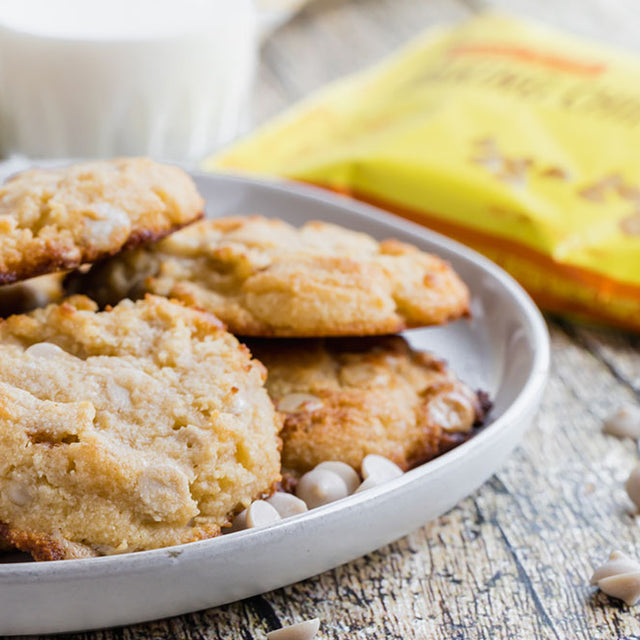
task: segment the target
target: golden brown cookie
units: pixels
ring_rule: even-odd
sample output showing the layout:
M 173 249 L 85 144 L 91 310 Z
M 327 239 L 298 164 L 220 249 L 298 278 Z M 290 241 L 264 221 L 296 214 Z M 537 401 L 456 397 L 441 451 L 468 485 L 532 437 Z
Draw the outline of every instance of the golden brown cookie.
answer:
M 269 491 L 280 480 L 280 416 L 276 413 L 264 387 L 265 368 L 211 315 L 153 295 L 137 302 L 125 301 L 110 311 L 97 312 L 91 300 L 80 296 L 26 315 L 10 317 L 0 325 L 0 539 L 43 560 L 121 553 L 167 546 L 214 536 L 235 512 Z
M 87 277 L 71 281 L 75 291 L 83 291 L 103 304 L 146 291 L 171 297 L 212 312 L 224 322 L 232 333 L 249 336 L 316 337 L 388 334 L 410 327 L 443 323 L 468 313 L 469 295 L 467 288 L 447 263 L 437 257 L 395 240 L 379 242 L 367 235 L 322 222 L 311 222 L 298 229 L 280 220 L 253 216 L 202 221 L 169 237 L 153 246 L 124 254 L 96 266 Z
M 204 203 L 191 178 L 179 168 L 160 164 L 144 158 L 121 158 L 116 160 L 87 162 L 59 169 L 26 171 L 13 177 L 0 187 L 0 284 L 6 284 L 50 272 L 74 268 L 80 265 L 162 237 L 202 216 Z
M 283 442 L 282 460 L 284 469 L 295 474 L 304 473 L 323 461 L 339 460 L 359 470 L 363 458 L 370 453 L 387 457 L 405 470 L 430 459 L 466 440 L 471 434 L 473 426 L 481 423 L 490 405 L 485 394 L 474 393 L 449 370 L 444 362 L 427 353 L 413 350 L 401 336 L 380 338 L 317 340 L 249 340 L 247 344 L 255 357 L 262 361 L 268 370 L 267 388 L 277 408 L 285 414 L 285 425 L 281 435 Z

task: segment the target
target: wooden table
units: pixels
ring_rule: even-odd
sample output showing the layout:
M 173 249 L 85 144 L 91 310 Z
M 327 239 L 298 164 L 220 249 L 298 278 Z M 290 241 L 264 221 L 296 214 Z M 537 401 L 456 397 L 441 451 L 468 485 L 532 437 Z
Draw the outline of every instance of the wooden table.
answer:
M 621 333 L 589 329 L 565 321 L 548 319 L 553 347 L 552 375 L 541 411 L 521 447 L 498 474 L 450 512 L 407 537 L 364 558 L 301 583 L 242 602 L 168 620 L 123 629 L 73 636 L 86 639 L 183 638 L 258 639 L 271 629 L 318 615 L 323 620 L 319 639 L 385 639 L 640 638 L 640 607 L 631 609 L 596 592 L 588 583 L 591 570 L 615 547 L 640 556 L 640 531 L 622 484 L 639 457 L 634 442 L 617 440 L 601 433 L 601 419 L 620 404 L 640 397 L 640 338 Z M 318 0 L 270 38 L 264 47 L 254 107 L 254 120 L 259 123 L 333 78 L 372 64 L 433 23 L 462 19 L 488 4 L 478 0 Z M 637 47 L 638 11 L 634 2 L 507 0 L 490 4 L 531 15 L 584 35 L 599 36 L 618 44 Z

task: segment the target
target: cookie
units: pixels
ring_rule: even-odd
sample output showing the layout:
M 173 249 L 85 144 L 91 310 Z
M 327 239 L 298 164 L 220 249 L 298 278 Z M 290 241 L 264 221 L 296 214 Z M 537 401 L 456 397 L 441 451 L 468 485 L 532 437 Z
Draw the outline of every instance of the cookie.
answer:
M 202 216 L 204 203 L 191 178 L 181 169 L 140 158 L 123 158 L 109 161 L 92 161 L 59 169 L 26 171 L 13 177 L 0 187 L 0 284 L 6 284 L 51 272 L 74 268 L 80 265 L 162 237 Z
M 318 340 L 248 340 L 247 344 L 252 352 L 268 369 L 267 388 L 277 408 L 285 415 L 282 458 L 283 469 L 296 475 L 308 471 L 323 461 L 339 460 L 359 470 L 363 459 L 367 454 L 378 454 L 388 458 L 405 470 L 431 459 L 469 438 L 473 428 L 482 422 L 490 405 L 485 394 L 474 393 L 449 370 L 444 362 L 427 353 L 413 350 L 401 336 L 377 338 Z
M 146 291 L 171 297 L 212 312 L 224 322 L 232 333 L 249 336 L 302 337 L 361 336 L 394 333 L 406 328 L 447 322 L 468 313 L 469 291 L 447 263 L 437 257 L 395 240 L 379 242 L 367 235 L 322 222 L 311 222 L 298 229 L 280 220 L 253 216 L 201 221 L 148 248 L 122 255 L 97 266 L 84 278 L 75 278 L 71 282 L 74 291 L 83 291 L 103 304 Z
M 0 323 L 0 540 L 43 560 L 111 554 L 157 548 L 215 536 L 234 513 L 270 491 L 280 479 L 280 418 L 264 388 L 265 368 L 211 315 L 153 295 L 135 303 L 127 300 L 111 310 L 97 313 L 94 302 L 80 296 Z

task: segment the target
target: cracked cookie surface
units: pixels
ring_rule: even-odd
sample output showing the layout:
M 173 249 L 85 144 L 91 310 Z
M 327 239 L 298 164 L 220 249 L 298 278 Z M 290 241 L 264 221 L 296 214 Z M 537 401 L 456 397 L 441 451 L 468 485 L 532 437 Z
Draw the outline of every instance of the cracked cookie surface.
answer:
M 390 334 L 411 327 L 443 323 L 468 314 L 469 290 L 448 264 L 439 258 L 396 240 L 378 242 L 368 235 L 323 222 L 310 222 L 298 229 L 278 219 L 250 216 L 201 221 L 149 247 L 122 254 L 95 266 L 87 276 L 71 279 L 72 290 L 85 292 L 102 304 L 112 303 L 126 296 L 136 296 L 145 291 L 178 299 L 186 303 L 212 312 L 224 322 L 232 333 L 249 336 L 297 337 L 322 337 Z
M 211 315 L 153 295 L 137 302 L 125 301 L 109 311 L 96 312 L 95 303 L 79 295 L 64 302 L 0 322 L 0 538 L 8 544 L 32 554 L 35 559 L 48 560 L 128 552 L 178 544 L 217 535 L 232 513 L 269 491 L 280 478 L 280 417 L 275 411 L 264 387 L 265 368 Z
M 7 284 L 46 273 L 68 269 L 165 236 L 203 216 L 204 202 L 191 178 L 181 169 L 142 158 L 123 158 L 107 161 L 92 161 L 57 169 L 36 169 L 17 174 L 0 187 L 0 284 Z

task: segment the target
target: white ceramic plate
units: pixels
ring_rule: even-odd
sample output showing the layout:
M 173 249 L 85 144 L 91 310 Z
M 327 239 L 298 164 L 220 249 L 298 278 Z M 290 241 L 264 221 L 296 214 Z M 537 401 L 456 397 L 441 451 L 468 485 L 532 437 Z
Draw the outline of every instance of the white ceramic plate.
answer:
M 208 216 L 255 213 L 282 218 L 297 225 L 316 218 L 369 233 L 379 239 L 395 237 L 436 253 L 450 261 L 470 287 L 473 295 L 473 319 L 444 327 L 410 331 L 406 335 L 414 345 L 430 349 L 445 357 L 460 377 L 474 387 L 487 389 L 494 401 L 490 424 L 465 444 L 387 484 L 263 529 L 245 531 L 186 545 L 128 555 L 45 563 L 15 562 L 0 564 L 0 635 L 66 632 L 135 623 L 212 607 L 296 582 L 356 558 L 403 536 L 451 508 L 494 473 L 517 444 L 532 419 L 541 398 L 548 372 L 549 352 L 547 329 L 536 307 L 520 287 L 498 267 L 476 253 L 437 234 L 364 205 L 308 187 L 281 182 L 268 183 L 236 177 L 196 175 L 198 185 L 207 200 Z

